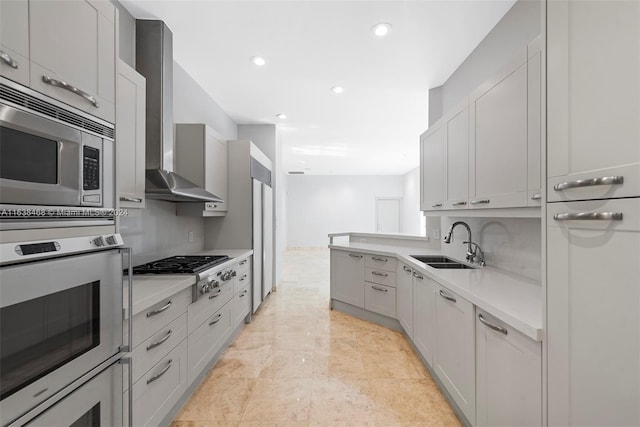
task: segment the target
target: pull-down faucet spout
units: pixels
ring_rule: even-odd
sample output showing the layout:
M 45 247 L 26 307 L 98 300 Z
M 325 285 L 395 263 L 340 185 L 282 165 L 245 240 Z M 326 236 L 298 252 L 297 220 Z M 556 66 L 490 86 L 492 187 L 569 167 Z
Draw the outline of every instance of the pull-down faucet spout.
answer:
M 454 222 L 443 239 L 444 243 L 449 244 L 452 239 L 452 234 L 455 227 L 459 225 L 463 225 L 466 229 L 468 233 L 468 239 L 464 243 L 468 245 L 466 256 L 467 261 L 473 262 L 476 257 L 478 257 L 480 265 L 484 265 L 484 257 L 481 249 L 476 243 L 472 241 L 472 233 L 470 227 L 464 221 L 458 221 Z M 478 250 L 481 254 L 477 255 Z

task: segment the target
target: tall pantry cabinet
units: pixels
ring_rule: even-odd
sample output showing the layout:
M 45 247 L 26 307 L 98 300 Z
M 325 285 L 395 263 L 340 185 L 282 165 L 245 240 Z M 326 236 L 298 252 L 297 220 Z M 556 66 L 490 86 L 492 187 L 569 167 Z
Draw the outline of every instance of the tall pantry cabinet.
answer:
M 547 1 L 547 211 L 547 400 L 549 425 L 640 425 L 640 68 L 640 1 Z

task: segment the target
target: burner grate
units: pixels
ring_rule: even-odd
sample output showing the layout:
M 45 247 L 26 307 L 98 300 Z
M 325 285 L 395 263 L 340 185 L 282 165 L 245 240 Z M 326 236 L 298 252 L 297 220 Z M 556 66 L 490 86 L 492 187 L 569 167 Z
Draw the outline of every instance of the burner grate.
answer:
M 138 266 L 133 268 L 133 274 L 195 274 L 215 266 L 229 259 L 226 255 L 207 256 L 187 255 L 181 255 L 162 259 Z

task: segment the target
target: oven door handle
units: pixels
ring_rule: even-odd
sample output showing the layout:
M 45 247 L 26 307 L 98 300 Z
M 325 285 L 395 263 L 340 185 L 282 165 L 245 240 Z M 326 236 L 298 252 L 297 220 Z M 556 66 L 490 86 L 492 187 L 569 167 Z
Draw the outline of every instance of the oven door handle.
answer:
M 123 309 L 123 318 L 128 320 L 127 328 L 128 332 L 127 343 L 123 343 L 119 348 L 119 352 L 130 352 L 132 348 L 132 313 L 133 303 L 132 280 L 133 275 L 132 270 L 132 248 L 121 248 L 120 250 L 122 254 L 126 254 L 128 266 L 127 270 L 128 284 L 128 305 L 127 309 Z

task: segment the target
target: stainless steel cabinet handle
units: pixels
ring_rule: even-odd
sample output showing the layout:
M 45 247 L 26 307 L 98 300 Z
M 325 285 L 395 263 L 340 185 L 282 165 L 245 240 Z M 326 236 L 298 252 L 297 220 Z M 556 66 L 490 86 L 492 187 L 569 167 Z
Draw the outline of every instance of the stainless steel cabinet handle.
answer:
M 423 276 L 415 272 L 413 272 L 413 277 L 418 278 L 416 279 L 422 280 L 423 278 Z
M 470 202 L 472 205 L 483 204 L 488 204 L 490 203 L 490 199 L 475 199 L 477 200 L 473 200 Z
M 249 276 L 246 274 L 245 274 L 239 279 L 239 281 L 243 281 L 247 279 L 246 278 Z
M 509 334 L 508 333 L 507 329 L 490 323 L 486 320 L 482 314 L 481 312 L 478 316 L 479 320 L 484 324 L 491 329 L 492 329 L 505 335 Z
M 15 69 L 18 69 L 18 63 L 13 59 L 12 59 L 10 55 L 5 52 L 0 50 L 0 59 L 2 59 L 6 64 Z
M 170 368 L 172 364 L 173 360 L 169 359 L 167 364 L 163 370 L 146 381 L 147 385 L 157 380 L 165 374 Z M 133 389 L 129 389 L 129 393 L 131 394 Z
M 221 294 L 222 290 L 223 289 L 218 289 L 217 293 L 213 294 L 209 296 L 209 300 L 213 299 L 217 297 Z
M 389 260 L 386 258 L 379 257 L 373 256 L 372 256 L 371 259 L 377 261 L 387 262 Z
M 222 317 L 222 314 L 218 314 L 218 315 L 215 320 L 209 323 L 209 326 L 213 326 L 214 325 L 220 321 Z
M 386 273 L 384 273 L 376 271 L 375 271 L 370 272 L 374 275 L 378 276 L 387 277 L 388 277 L 388 274 Z
M 42 76 L 42 81 L 47 84 L 67 90 L 83 98 L 92 104 L 94 107 L 99 108 L 99 104 L 95 97 L 85 92 L 80 89 L 60 80 L 57 80 L 45 75 Z
M 240 298 L 246 296 L 246 294 L 249 292 L 246 290 L 242 292 L 243 293 L 239 295 Z
M 624 179 L 623 176 L 611 176 L 607 177 L 603 177 L 587 179 L 565 182 L 558 184 L 554 185 L 554 191 L 561 191 L 566 189 L 582 187 L 594 186 L 607 185 L 614 185 L 623 184 Z
M 438 208 L 443 206 L 443 204 L 441 203 L 435 203 L 437 204 L 433 204 L 432 207 L 434 208 Z
M 554 214 L 553 218 L 558 221 L 573 220 L 612 220 L 619 221 L 623 219 L 623 213 L 619 212 L 599 212 L 587 213 L 581 212 L 583 213 L 566 213 Z
M 441 290 L 439 292 L 440 296 L 451 302 L 456 303 L 457 301 L 455 298 L 446 294 Z
M 452 206 L 462 206 L 467 205 L 467 201 L 456 201 L 458 202 L 454 202 L 453 201 Z
M 362 258 L 363 256 L 364 255 L 354 254 L 350 253 L 349 256 L 351 257 L 358 258 Z
M 384 292 L 388 292 L 388 289 L 382 288 L 375 286 L 371 286 L 372 289 Z
M 240 265 L 243 265 L 247 263 L 247 260 L 246 259 L 242 261 L 238 264 Z
M 531 196 L 531 200 L 540 200 L 541 198 L 541 193 L 536 193 Z
M 165 342 L 170 338 L 172 334 L 172 330 L 169 330 L 165 336 L 158 341 L 155 342 L 147 346 L 146 349 L 148 351 L 155 348 L 159 346 Z
M 164 306 L 158 309 L 147 313 L 146 316 L 147 317 L 151 317 L 161 313 L 165 311 L 171 307 L 172 303 L 171 301 L 168 301 Z
M 144 200 L 141 198 L 134 198 L 125 196 L 121 196 L 120 195 L 119 200 L 122 201 L 137 203 L 140 203 Z
M 412 273 L 411 272 L 412 270 L 406 266 L 403 266 L 403 270 L 406 272 Z

